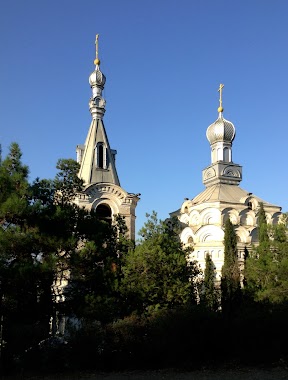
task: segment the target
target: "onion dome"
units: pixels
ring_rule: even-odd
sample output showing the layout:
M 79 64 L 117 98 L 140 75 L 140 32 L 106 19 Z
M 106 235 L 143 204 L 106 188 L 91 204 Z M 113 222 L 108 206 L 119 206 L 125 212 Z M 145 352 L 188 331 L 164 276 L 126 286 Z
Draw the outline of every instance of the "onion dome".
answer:
M 99 67 L 100 61 L 99 59 L 99 64 L 96 64 L 95 70 L 92 73 L 89 78 L 89 83 L 91 87 L 95 87 L 95 86 L 99 87 L 103 89 L 106 81 L 106 79 L 105 75 L 101 72 Z M 96 63 L 96 60 L 95 61 Z
M 223 113 L 219 111 L 219 116 L 217 120 L 208 127 L 206 133 L 207 138 L 210 144 L 211 145 L 217 142 L 223 141 L 224 142 L 228 142 L 232 143 L 235 137 L 236 133 L 235 127 L 234 127 L 233 123 L 225 119 L 224 120 Z

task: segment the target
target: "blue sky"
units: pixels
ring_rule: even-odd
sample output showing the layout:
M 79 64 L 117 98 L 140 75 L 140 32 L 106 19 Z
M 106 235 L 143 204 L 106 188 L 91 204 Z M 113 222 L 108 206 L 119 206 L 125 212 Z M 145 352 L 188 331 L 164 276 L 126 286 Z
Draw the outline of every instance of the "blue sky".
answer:
M 137 209 L 137 230 L 144 224 L 145 213 L 155 210 L 162 219 L 181 206 L 185 197 L 192 198 L 204 189 L 201 170 L 210 164 L 210 149 L 205 130 L 217 118 L 218 96 L 217 89 L 220 83 L 226 84 L 223 93 L 224 117 L 233 122 L 236 128 L 236 138 L 233 145 L 233 161 L 243 166 L 243 179 L 241 187 L 272 203 L 281 205 L 284 211 L 288 211 L 287 139 L 288 69 L 288 2 L 284 0 L 204 0 L 200 1 L 188 0 L 123 0 L 83 1 L 7 0 L 0 3 L 0 38 L 1 50 L 0 73 L 0 139 L 4 156 L 11 141 L 18 142 L 23 152 L 23 161 L 30 166 L 30 178 L 53 178 L 56 172 L 55 166 L 58 158 L 75 158 L 75 145 L 84 143 L 91 119 L 88 103 L 91 92 L 88 82 L 89 75 L 94 70 L 95 34 L 100 33 L 99 50 L 101 68 L 107 79 L 104 93 L 107 103 L 104 121 L 111 147 L 117 149 L 117 167 L 122 187 L 129 192 L 142 193 Z

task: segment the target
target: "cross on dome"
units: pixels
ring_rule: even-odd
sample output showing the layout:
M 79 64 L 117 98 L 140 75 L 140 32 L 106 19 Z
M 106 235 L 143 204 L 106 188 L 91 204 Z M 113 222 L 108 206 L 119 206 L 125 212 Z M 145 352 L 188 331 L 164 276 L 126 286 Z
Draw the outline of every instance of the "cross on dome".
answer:
M 224 84 L 220 84 L 218 91 L 220 93 L 219 104 L 218 112 L 223 112 L 224 110 L 222 106 L 222 91 L 224 87 Z
M 99 34 L 96 34 L 95 45 L 96 55 L 96 59 L 95 57 L 94 64 L 97 65 L 95 66 L 100 65 L 100 59 L 98 57 L 98 46 Z

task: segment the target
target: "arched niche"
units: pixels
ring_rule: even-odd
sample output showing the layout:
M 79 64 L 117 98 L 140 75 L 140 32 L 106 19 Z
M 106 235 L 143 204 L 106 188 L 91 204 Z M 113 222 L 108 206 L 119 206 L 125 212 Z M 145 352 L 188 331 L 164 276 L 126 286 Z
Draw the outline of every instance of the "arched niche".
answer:
M 230 162 L 230 155 L 229 148 L 227 147 L 225 147 L 223 151 L 223 161 L 228 162 Z
M 229 218 L 232 224 L 235 225 L 239 224 L 239 215 L 238 211 L 232 208 L 233 207 L 229 207 L 222 210 L 222 224 L 225 225 L 225 224 L 228 219 Z
M 255 211 L 257 208 L 259 204 L 258 200 L 253 196 L 249 195 L 247 197 L 241 198 L 241 200 L 240 201 L 244 203 L 249 210 L 251 210 Z
M 198 211 L 197 210 L 193 210 L 190 215 L 189 218 L 189 224 L 194 227 L 199 225 L 200 223 L 200 215 Z
M 199 242 L 213 242 L 213 241 L 222 243 L 224 238 L 224 231 L 220 227 L 212 225 L 207 225 L 202 227 L 197 231 L 196 235 L 198 239 Z
M 236 231 L 237 241 L 237 242 L 244 243 L 249 243 L 250 241 L 249 235 L 249 231 L 243 227 L 241 226 L 237 228 L 236 227 L 235 233 Z
M 250 233 L 251 241 L 252 244 L 258 243 L 259 241 L 258 232 L 258 228 L 255 227 Z
M 183 214 L 181 214 L 179 219 L 181 223 L 188 224 L 189 220 L 189 218 L 187 214 L 185 213 Z
M 208 208 L 204 210 L 203 210 L 200 215 L 201 221 L 201 225 L 209 225 L 220 224 L 221 220 L 221 214 L 219 210 L 215 208 Z
M 189 208 L 191 205 L 191 201 L 187 200 L 185 201 L 184 202 L 181 207 L 181 211 L 182 215 L 183 213 L 185 214 L 189 214 Z
M 97 218 L 104 221 L 110 224 L 112 224 L 112 211 L 109 205 L 105 203 L 101 203 L 97 205 L 96 209 L 95 210 Z
M 181 233 L 180 235 L 180 239 L 183 244 L 193 244 L 195 241 L 195 236 L 191 228 L 190 227 L 186 227 Z
M 281 222 L 281 218 L 283 214 L 281 212 L 277 212 L 272 214 L 272 218 L 271 222 L 274 226 L 275 225 L 279 223 L 280 220 Z
M 240 219 L 240 224 L 244 226 L 255 226 L 256 222 L 256 219 L 255 212 L 251 210 L 247 209 L 245 209 L 239 213 Z

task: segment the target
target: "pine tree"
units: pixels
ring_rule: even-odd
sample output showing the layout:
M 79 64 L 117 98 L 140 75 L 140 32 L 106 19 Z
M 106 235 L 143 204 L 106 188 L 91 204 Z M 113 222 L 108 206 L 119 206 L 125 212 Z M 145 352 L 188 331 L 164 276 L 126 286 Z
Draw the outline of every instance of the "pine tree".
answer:
M 21 160 L 22 154 L 18 144 L 12 143 L 10 146 L 8 155 L 1 164 L 0 169 L 0 220 L 3 227 L 7 229 L 9 225 L 14 225 L 21 222 L 21 227 L 23 227 L 23 218 L 27 210 L 28 204 L 29 185 L 28 180 L 28 173 L 29 171 L 27 166 L 22 164 Z
M 218 291 L 215 285 L 215 266 L 210 255 L 208 254 L 207 253 L 205 260 L 204 282 L 204 287 L 202 299 L 207 308 L 211 309 L 209 310 L 217 311 L 219 305 L 218 304 L 218 300 L 219 296 Z
M 0 299 L 3 305 L 0 305 L 2 324 L 3 337 L 7 344 L 8 351 L 14 343 L 16 348 L 21 350 L 22 346 L 32 341 L 28 339 L 27 331 L 22 327 L 30 325 L 33 332 L 36 321 L 38 318 L 38 286 L 40 283 L 40 266 L 36 258 L 39 251 L 39 246 L 37 242 L 37 234 L 34 228 L 29 225 L 29 217 L 31 208 L 30 201 L 30 189 L 28 181 L 28 167 L 22 163 L 21 158 L 22 154 L 18 144 L 12 142 L 7 156 L 2 162 L 0 166 Z M 15 331 L 19 330 L 23 333 L 16 336 Z M 30 338 L 34 334 L 30 333 Z
M 69 285 L 65 290 L 65 295 L 66 299 L 65 306 L 66 313 L 72 313 L 79 318 L 83 318 L 87 320 L 92 319 L 104 322 L 110 322 L 118 318 L 122 315 L 123 306 L 120 291 L 122 276 L 122 266 L 123 258 L 131 247 L 131 242 L 126 237 L 127 228 L 122 217 L 117 216 L 116 220 L 116 224 L 111 225 L 104 221 L 99 220 L 96 213 L 92 212 L 84 218 L 83 233 L 85 229 L 85 241 L 69 256 L 69 266 L 71 273 Z
M 77 177 L 77 163 L 71 160 L 62 160 L 58 166 L 60 172 L 55 181 L 37 179 L 31 187 L 28 181 L 28 167 L 24 165 L 21 160 L 22 153 L 18 145 L 13 143 L 7 156 L 0 165 L 0 287 L 1 312 L 3 319 L 3 336 L 7 343 L 6 348 L 15 354 L 28 348 L 32 341 L 38 341 L 46 337 L 49 332 L 49 320 L 56 309 L 55 297 L 53 283 L 57 277 L 59 268 L 67 268 L 68 262 L 67 258 L 78 249 L 79 241 L 85 239 L 85 232 L 82 226 L 86 223 L 88 213 L 70 202 L 80 187 Z M 59 202 L 55 199 L 55 195 L 62 194 Z M 18 329 L 23 340 L 14 334 Z M 24 335 L 24 331 L 29 334 L 29 338 Z M 41 335 L 37 335 L 41 329 Z
M 239 302 L 241 293 L 240 286 L 240 273 L 238 260 L 237 247 L 237 238 L 234 229 L 233 225 L 229 218 L 225 224 L 224 247 L 224 263 L 222 268 L 221 289 L 221 301 L 223 313 L 229 316 L 234 312 Z

